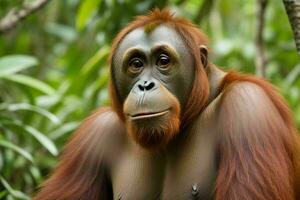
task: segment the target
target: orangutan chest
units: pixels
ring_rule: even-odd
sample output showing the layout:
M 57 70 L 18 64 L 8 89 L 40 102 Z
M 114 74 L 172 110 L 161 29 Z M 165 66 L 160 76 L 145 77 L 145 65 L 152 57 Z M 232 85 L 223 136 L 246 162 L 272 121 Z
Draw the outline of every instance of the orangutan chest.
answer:
M 176 144 L 168 153 L 150 155 L 144 152 L 138 152 L 125 151 L 123 158 L 116 162 L 114 169 L 112 172 L 112 184 L 114 196 L 114 199 L 131 200 L 154 200 L 156 199 L 169 200 L 201 199 L 208 200 L 213 198 L 213 191 L 216 174 L 215 151 L 214 152 L 215 146 L 210 137 L 190 137 L 192 138 L 187 138 L 180 144 L 180 148 L 176 148 Z
M 174 146 L 174 149 L 170 153 L 166 167 L 166 171 L 164 179 L 164 183 L 161 197 L 168 200 L 171 199 L 185 200 L 186 199 L 200 199 L 206 200 L 213 199 L 213 190 L 216 177 L 217 168 L 216 165 L 215 147 L 214 143 L 210 137 L 192 137 L 186 139 L 186 141 L 181 144 Z M 180 148 L 176 148 L 176 146 L 180 146 Z

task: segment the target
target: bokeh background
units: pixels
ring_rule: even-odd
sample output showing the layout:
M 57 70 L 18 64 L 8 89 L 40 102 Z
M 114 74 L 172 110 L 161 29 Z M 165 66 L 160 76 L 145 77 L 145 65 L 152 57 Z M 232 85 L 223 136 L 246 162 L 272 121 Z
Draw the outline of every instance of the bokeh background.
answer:
M 0 34 L 0 199 L 30 199 L 33 193 L 57 162 L 58 156 L 67 140 L 82 120 L 98 107 L 109 104 L 107 91 L 108 73 L 108 67 L 106 63 L 112 40 L 120 29 L 133 19 L 135 15 L 145 14 L 150 9 L 168 7 L 178 15 L 186 17 L 199 25 L 210 38 L 211 50 L 210 59 L 216 64 L 228 69 L 232 69 L 253 74 L 258 73 L 256 67 L 257 54 L 256 37 L 258 24 L 257 17 L 258 8 L 256 0 L 103 0 L 50 0 L 48 4 L 19 23 L 10 31 Z M 262 34 L 263 38 L 262 45 L 266 60 L 264 71 L 265 77 L 278 87 L 292 109 L 298 128 L 300 127 L 300 64 L 288 18 L 281 1 L 269 1 L 265 11 L 265 21 Z M 12 8 L 18 8 L 35 0 L 0 0 L 0 18 L 5 16 Z

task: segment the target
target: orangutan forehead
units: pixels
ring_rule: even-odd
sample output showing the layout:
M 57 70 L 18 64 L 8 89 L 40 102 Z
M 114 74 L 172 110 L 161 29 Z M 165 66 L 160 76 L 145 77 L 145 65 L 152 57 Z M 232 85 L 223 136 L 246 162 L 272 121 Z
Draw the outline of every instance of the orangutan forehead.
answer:
M 115 58 L 122 57 L 127 50 L 133 48 L 140 49 L 145 52 L 150 52 L 155 46 L 159 46 L 164 45 L 169 46 L 176 51 L 177 55 L 187 56 L 188 50 L 184 42 L 179 34 L 172 28 L 163 24 L 158 25 L 153 25 L 156 27 L 149 27 L 152 25 L 148 25 L 145 27 L 141 27 L 134 30 L 128 33 L 123 39 L 120 43 L 117 50 Z M 152 29 L 151 31 L 148 29 Z
M 149 34 L 157 28 L 161 23 L 155 22 L 151 22 L 153 23 L 150 23 L 146 25 L 143 27 L 145 32 L 145 33 Z

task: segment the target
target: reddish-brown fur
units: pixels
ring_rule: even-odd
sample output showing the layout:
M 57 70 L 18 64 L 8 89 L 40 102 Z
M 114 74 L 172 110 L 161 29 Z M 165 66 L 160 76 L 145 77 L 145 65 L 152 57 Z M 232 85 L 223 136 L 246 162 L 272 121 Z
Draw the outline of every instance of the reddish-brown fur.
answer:
M 216 111 L 219 117 L 216 123 L 220 132 L 218 140 L 219 164 L 215 193 L 216 200 L 288 200 L 299 199 L 300 186 L 299 139 L 296 134 L 296 130 L 291 118 L 289 109 L 273 87 L 267 82 L 251 76 L 243 76 L 232 72 L 227 74 L 219 88 L 219 92 L 221 96 L 220 104 Z M 125 119 L 122 111 L 123 107 L 116 92 L 113 80 L 110 81 L 110 89 L 112 107 L 123 122 L 117 120 L 117 124 L 95 124 L 96 119 L 106 114 L 108 110 L 100 110 L 85 121 L 66 148 L 65 152 L 59 165 L 52 176 L 43 184 L 43 188 L 34 200 L 72 200 L 77 199 L 86 200 L 107 199 L 111 198 L 111 190 L 109 181 L 105 174 L 105 166 L 102 162 L 103 147 L 95 142 L 102 140 L 105 134 L 106 126 L 110 126 L 108 133 L 119 132 L 123 127 Z M 131 31 L 139 27 L 149 25 L 154 26 L 164 23 L 174 28 L 182 37 L 194 57 L 195 69 L 195 75 L 193 87 L 187 103 L 182 109 L 181 118 L 182 127 L 187 127 L 200 114 L 208 100 L 209 92 L 209 87 L 206 73 L 201 63 L 201 57 L 198 45 L 207 44 L 207 39 L 195 26 L 186 20 L 175 18 L 166 10 L 161 11 L 156 10 L 145 16 L 139 17 L 121 32 L 114 41 L 110 61 L 111 62 L 120 41 Z M 246 99 L 248 87 L 264 101 L 249 105 L 253 99 Z M 260 113 L 260 103 L 266 105 L 271 112 L 265 112 L 261 115 L 256 116 L 255 112 Z M 242 102 L 246 102 L 244 108 Z
M 108 191 L 110 190 L 110 184 L 108 179 L 105 174 L 105 166 L 101 162 L 101 158 L 103 158 L 103 151 L 99 150 L 98 145 L 95 141 L 101 141 L 102 135 L 100 134 L 95 134 L 95 125 L 93 125 L 98 117 L 111 109 L 106 108 L 102 108 L 89 117 L 85 121 L 74 135 L 74 136 L 67 145 L 60 162 L 54 173 L 42 186 L 43 188 L 34 199 L 37 200 L 74 200 L 78 199 L 83 200 L 109 199 Z M 105 125 L 96 128 L 101 130 Z M 97 155 L 93 153 L 97 151 Z
M 299 173 L 300 169 L 299 160 L 299 137 L 296 133 L 295 125 L 292 120 L 291 113 L 285 102 L 278 94 L 277 90 L 270 84 L 266 81 L 252 76 L 241 75 L 233 72 L 229 72 L 219 88 L 219 92 L 223 92 L 222 98 L 223 98 L 220 108 L 220 125 L 222 123 L 219 149 L 220 153 L 220 166 L 216 186 L 216 199 L 238 199 L 283 200 L 290 200 L 300 198 L 300 186 L 299 182 L 300 178 Z M 237 84 L 247 82 L 254 83 L 262 89 L 275 107 L 279 115 L 274 115 L 277 113 L 266 113 L 266 117 L 260 120 L 258 115 L 256 120 L 244 122 L 251 125 L 247 130 L 239 129 L 242 134 L 242 142 L 236 137 L 235 132 L 228 127 L 235 124 L 230 124 L 232 120 L 240 119 L 237 121 L 242 124 L 243 112 L 236 116 L 232 113 L 224 110 L 231 110 L 238 106 L 234 103 L 239 100 L 239 94 L 232 94 L 232 89 Z M 265 127 L 255 127 L 254 123 L 259 124 L 264 123 Z M 255 113 L 255 104 L 250 110 Z M 255 140 L 254 135 L 257 137 L 259 141 Z M 256 102 L 263 104 L 266 102 Z
M 199 48 L 199 45 L 207 45 L 208 41 L 207 37 L 193 24 L 189 21 L 185 19 L 181 18 L 176 18 L 167 10 L 161 10 L 156 9 L 145 16 L 138 16 L 135 21 L 134 21 L 124 28 L 117 36 L 113 42 L 112 47 L 111 55 L 109 59 L 110 63 L 112 63 L 113 57 L 117 49 L 118 45 L 127 34 L 133 30 L 140 27 L 144 27 L 150 24 L 152 28 L 162 23 L 168 25 L 176 30 L 180 35 L 186 43 L 187 46 L 194 58 L 195 74 L 193 87 L 188 101 L 182 110 L 181 117 L 181 124 L 182 128 L 186 127 L 191 122 L 198 116 L 204 107 L 207 101 L 209 94 L 209 87 L 207 77 L 201 62 L 201 56 Z M 120 101 L 116 93 L 114 84 L 112 79 L 110 82 L 110 89 L 112 104 L 113 109 L 117 112 L 120 118 L 124 120 L 124 118 L 122 110 L 123 106 Z
M 145 127 L 145 123 L 142 123 L 142 126 L 139 126 L 139 123 L 136 123 L 129 120 L 126 124 L 127 124 L 127 129 L 130 135 L 136 142 L 142 146 L 152 150 L 162 150 L 159 148 L 164 148 L 169 142 L 172 139 L 179 133 L 180 125 L 180 105 L 176 97 L 169 92 L 168 92 L 166 88 L 163 95 L 168 96 L 168 99 L 171 99 L 173 103 L 169 119 L 162 122 L 164 120 L 161 120 L 159 126 L 157 127 L 150 125 L 149 127 Z

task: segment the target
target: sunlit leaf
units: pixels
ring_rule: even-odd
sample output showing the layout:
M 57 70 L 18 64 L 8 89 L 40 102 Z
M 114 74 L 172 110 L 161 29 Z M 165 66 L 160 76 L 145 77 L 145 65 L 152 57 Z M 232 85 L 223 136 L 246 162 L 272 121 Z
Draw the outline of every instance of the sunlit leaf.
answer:
M 7 75 L 13 74 L 23 70 L 34 66 L 38 64 L 38 63 L 37 59 L 31 56 L 21 55 L 10 55 L 8 56 L 0 57 L 0 77 Z
M 76 17 L 76 28 L 80 30 L 82 30 L 85 26 L 92 16 L 99 8 L 99 6 L 101 2 L 101 0 L 83 0 L 80 5 L 79 10 Z
M 286 78 L 284 80 L 284 84 L 285 84 L 287 88 L 291 86 L 289 85 L 292 85 L 295 80 L 299 77 L 300 73 L 300 64 L 299 64 L 293 68 L 292 71 L 289 72 L 288 76 L 286 76 Z
M 42 178 L 40 170 L 37 166 L 31 165 L 29 169 L 31 174 L 35 181 L 40 181 Z
M 101 89 L 101 88 L 105 87 L 105 86 L 108 81 L 108 72 L 109 74 L 108 68 L 102 68 L 99 74 L 99 78 L 88 86 L 84 94 L 84 98 L 89 99 L 93 98 L 91 97 L 98 94 Z
M 25 75 L 11 74 L 12 75 L 3 76 L 2 78 L 21 84 L 25 85 L 40 91 L 44 93 L 49 95 L 53 95 L 55 94 L 55 90 L 50 86 L 43 82 L 39 80 Z
M 54 143 L 47 137 L 39 131 L 31 126 L 26 125 L 24 126 L 23 126 L 25 130 L 37 139 L 51 154 L 55 156 L 58 154 L 58 151 Z
M 82 97 L 78 98 L 80 97 L 72 96 L 71 95 L 66 98 L 62 99 L 64 100 L 60 102 L 61 109 L 57 112 L 57 116 L 63 121 L 69 116 L 73 113 L 77 111 L 82 108 L 84 103 L 82 101 Z
M 17 120 L 13 120 L 9 121 L 3 120 L 2 123 L 5 124 L 13 125 L 21 128 L 22 129 L 23 129 L 31 135 L 45 148 L 53 155 L 56 156 L 58 153 L 58 151 L 55 145 L 49 138 L 39 131 L 33 127 L 28 125 L 23 124 L 22 122 Z
M 60 24 L 52 23 L 50 23 L 46 25 L 46 31 L 51 34 L 56 36 L 67 42 L 71 42 L 75 40 L 77 36 L 76 30 L 73 27 Z
M 0 139 L 0 146 L 10 149 L 16 152 L 22 156 L 29 161 L 33 163 L 33 158 L 30 153 L 29 153 L 23 149 L 19 147 L 12 143 L 5 140 Z
M 96 67 L 100 68 L 97 65 L 99 62 L 100 61 L 104 59 L 108 56 L 110 48 L 108 46 L 104 46 L 98 50 L 95 55 L 90 58 L 85 64 L 82 69 L 82 71 L 84 74 L 88 74 L 90 72 Z
M 27 103 L 21 103 L 19 104 L 0 104 L 0 110 L 4 109 L 10 111 L 27 110 L 35 112 L 47 118 L 53 122 L 53 123 L 58 124 L 60 123 L 60 119 L 56 116 L 48 111 L 42 108 L 35 106 L 32 105 Z
M 68 133 L 75 130 L 78 127 L 79 123 L 80 122 L 70 122 L 68 123 L 67 123 L 57 129 L 53 130 L 50 134 L 49 132 L 49 138 L 53 139 L 54 140 L 55 140 L 61 137 L 67 133 Z
M 49 107 L 54 105 L 55 104 L 60 102 L 61 98 L 60 96 L 56 95 L 52 96 L 40 96 L 36 98 L 36 104 L 43 107 Z
M 23 193 L 23 192 L 13 189 L 9 184 L 4 178 L 4 177 L 0 175 L 0 181 L 6 190 L 15 198 L 19 199 L 30 200 L 30 197 Z

